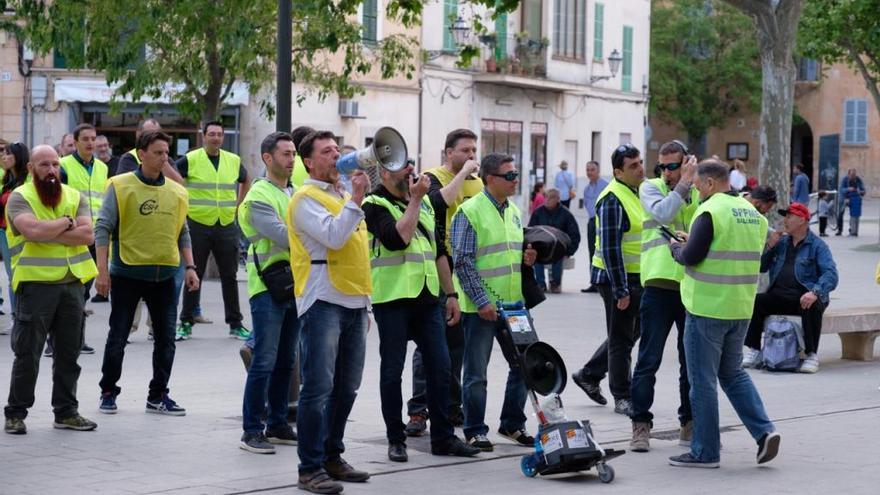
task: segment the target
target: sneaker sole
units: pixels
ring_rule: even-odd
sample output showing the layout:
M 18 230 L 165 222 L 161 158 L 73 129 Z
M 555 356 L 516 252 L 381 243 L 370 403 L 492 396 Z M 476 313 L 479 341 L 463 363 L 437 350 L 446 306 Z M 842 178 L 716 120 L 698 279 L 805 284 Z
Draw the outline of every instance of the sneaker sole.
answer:
M 494 450 L 494 445 L 486 446 L 482 446 L 471 444 L 467 444 L 470 445 L 470 446 L 480 450 L 482 452 L 493 452 Z
M 99 408 L 99 412 L 103 414 L 111 415 L 113 414 L 117 414 L 118 410 L 116 409 L 111 409 L 113 410 Z
M 778 454 L 779 448 L 781 441 L 781 435 L 775 432 L 770 434 L 765 442 L 764 446 L 758 454 L 757 459 L 757 463 L 760 464 L 766 463 L 774 459 Z
M 8 429 L 4 429 L 5 433 L 15 435 L 22 435 L 27 433 L 27 430 L 18 430 Z
M 68 429 L 78 431 L 90 431 L 95 430 L 97 426 L 85 426 L 81 427 L 68 425 L 61 423 L 53 422 L 53 427 L 57 429 Z
M 257 454 L 275 454 L 276 452 L 274 448 L 270 449 L 263 449 L 255 447 L 250 446 L 243 442 L 239 443 L 239 448 L 246 451 Z
M 530 448 L 534 446 L 534 441 L 525 443 L 517 439 L 507 435 L 500 432 L 498 432 L 498 435 L 509 440 L 514 444 L 517 446 L 525 447 L 529 447 Z
M 634 452 L 645 453 L 650 451 L 650 447 L 646 445 L 644 446 L 635 446 L 631 444 L 630 447 L 630 451 Z
M 297 483 L 297 489 L 301 490 L 319 494 L 327 494 L 331 495 L 340 493 L 343 491 L 343 487 L 335 487 L 326 489 L 310 488 L 307 484 Z
M 149 408 L 145 408 L 146 413 L 162 415 L 173 416 L 185 416 L 187 412 L 183 411 L 176 412 L 172 411 L 163 411 Z
M 715 468 L 719 468 L 720 464 L 719 462 L 704 462 L 700 463 L 696 462 L 681 462 L 670 460 L 669 459 L 668 463 L 673 466 L 679 467 L 696 468 L 710 469 Z
M 267 437 L 267 439 L 270 443 L 278 445 L 298 445 L 298 441 L 296 440 L 292 440 L 282 439 L 271 437 Z

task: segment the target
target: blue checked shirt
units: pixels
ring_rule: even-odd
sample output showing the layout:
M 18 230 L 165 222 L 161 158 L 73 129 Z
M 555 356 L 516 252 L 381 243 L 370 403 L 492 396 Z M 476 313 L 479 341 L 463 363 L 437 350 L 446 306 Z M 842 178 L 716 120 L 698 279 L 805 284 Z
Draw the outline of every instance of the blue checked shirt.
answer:
M 482 284 L 475 265 L 477 246 L 477 239 L 476 232 L 466 216 L 459 210 L 454 217 L 451 227 L 451 244 L 453 251 L 453 262 L 454 270 L 460 282 L 463 291 L 475 304 L 479 308 L 491 302 Z M 498 211 L 502 220 L 506 209 L 510 204 L 506 201 L 500 204 L 484 189 L 483 193 L 487 196 Z
M 627 275 L 625 267 L 622 249 L 623 234 L 630 228 L 629 220 L 621 204 L 615 195 L 607 194 L 597 205 L 597 214 L 599 221 L 599 228 L 597 234 L 600 240 L 601 252 L 597 253 L 602 257 L 605 265 L 605 270 L 592 265 L 591 274 L 591 284 L 610 284 L 615 299 L 621 299 L 629 295 Z M 632 274 L 637 279 L 639 274 Z

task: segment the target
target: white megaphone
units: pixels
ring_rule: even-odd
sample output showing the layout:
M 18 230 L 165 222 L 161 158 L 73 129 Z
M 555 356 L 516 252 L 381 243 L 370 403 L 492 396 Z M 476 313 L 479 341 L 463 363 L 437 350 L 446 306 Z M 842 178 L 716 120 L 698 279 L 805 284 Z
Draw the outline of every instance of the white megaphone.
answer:
M 339 172 L 346 175 L 350 175 L 357 169 L 365 169 L 380 166 L 392 172 L 400 171 L 407 166 L 407 146 L 401 134 L 391 127 L 382 127 L 376 132 L 372 143 L 369 147 L 358 150 L 341 157 L 337 160 L 336 167 Z

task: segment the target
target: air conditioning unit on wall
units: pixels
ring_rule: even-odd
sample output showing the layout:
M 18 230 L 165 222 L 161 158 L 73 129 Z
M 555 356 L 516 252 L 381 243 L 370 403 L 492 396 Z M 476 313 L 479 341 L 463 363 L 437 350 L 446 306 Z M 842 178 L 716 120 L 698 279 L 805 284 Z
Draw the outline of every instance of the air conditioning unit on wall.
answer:
M 341 99 L 339 102 L 338 113 L 340 117 L 345 118 L 365 118 L 359 114 L 359 104 L 357 101 L 349 99 Z

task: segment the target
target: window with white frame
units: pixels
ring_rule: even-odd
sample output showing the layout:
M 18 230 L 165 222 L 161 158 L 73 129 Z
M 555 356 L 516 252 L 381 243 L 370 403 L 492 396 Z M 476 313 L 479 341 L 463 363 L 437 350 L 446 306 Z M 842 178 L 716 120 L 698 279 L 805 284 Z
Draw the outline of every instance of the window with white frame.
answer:
M 585 53 L 586 21 L 587 17 L 586 8 L 586 0 L 555 0 L 554 5 L 553 55 L 557 57 L 583 61 Z

